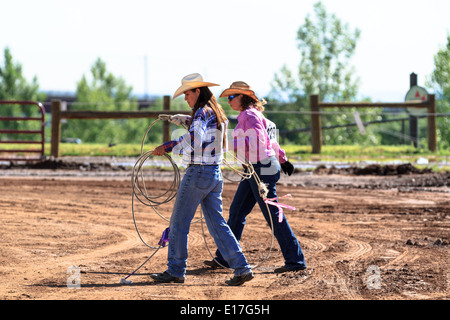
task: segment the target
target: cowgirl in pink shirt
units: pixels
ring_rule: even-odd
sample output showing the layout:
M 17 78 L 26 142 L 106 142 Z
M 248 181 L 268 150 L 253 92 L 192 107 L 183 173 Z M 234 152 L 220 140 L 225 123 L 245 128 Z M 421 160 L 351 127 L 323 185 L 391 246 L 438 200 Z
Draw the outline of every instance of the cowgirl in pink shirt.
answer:
M 277 198 L 276 189 L 276 183 L 280 177 L 280 170 L 290 175 L 293 171 L 293 166 L 287 159 L 285 153 L 274 139 L 271 140 L 268 133 L 271 122 L 265 118 L 262 113 L 264 109 L 263 104 L 257 97 L 249 85 L 241 81 L 236 81 L 222 93 L 220 97 L 226 96 L 232 109 L 241 113 L 237 116 L 238 123 L 232 134 L 234 151 L 239 160 L 251 162 L 255 171 L 259 178 L 268 187 L 267 199 Z M 306 269 L 305 259 L 300 245 L 284 215 L 279 223 L 279 208 L 269 204 L 270 213 L 268 212 L 266 204 L 260 195 L 258 185 L 254 177 L 247 179 L 243 179 L 239 184 L 230 208 L 228 223 L 237 240 L 241 239 L 247 216 L 252 210 L 257 202 L 269 226 L 273 220 L 274 233 L 282 252 L 285 262 L 284 266 L 275 269 L 274 272 L 279 273 Z M 218 249 L 215 257 L 212 261 L 204 261 L 208 265 L 214 267 L 221 265 L 228 266 Z

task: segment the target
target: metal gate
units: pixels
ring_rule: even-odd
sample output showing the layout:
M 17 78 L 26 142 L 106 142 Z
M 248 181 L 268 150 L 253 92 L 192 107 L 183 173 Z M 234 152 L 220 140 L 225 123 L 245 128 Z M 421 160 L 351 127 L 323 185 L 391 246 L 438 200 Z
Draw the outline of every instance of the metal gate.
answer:
M 17 121 L 15 122 L 32 121 L 40 121 L 40 129 L 36 130 L 23 130 L 19 128 L 17 129 L 5 129 L 0 126 L 0 160 L 19 161 L 38 161 L 44 158 L 44 147 L 45 139 L 44 135 L 45 121 L 45 110 L 43 106 L 40 102 L 32 101 L 10 101 L 0 100 L 0 122 Z M 36 117 L 29 117 L 25 116 L 21 117 L 11 116 L 2 116 L 2 110 L 3 105 L 13 105 L 26 106 L 32 108 L 37 107 L 40 112 L 40 116 Z M 21 149 L 20 147 L 8 148 L 2 148 L 2 144 L 27 145 L 40 145 L 40 148 L 25 148 Z M 7 140 L 13 135 L 18 135 L 24 133 L 27 137 L 30 136 L 30 140 Z M 38 139 L 31 139 L 32 135 L 38 136 Z M 6 156 L 6 154 L 11 154 L 11 156 Z M 31 153 L 35 156 L 30 156 Z M 6 138 L 5 134 L 9 136 Z M 40 154 L 37 157 L 36 154 Z

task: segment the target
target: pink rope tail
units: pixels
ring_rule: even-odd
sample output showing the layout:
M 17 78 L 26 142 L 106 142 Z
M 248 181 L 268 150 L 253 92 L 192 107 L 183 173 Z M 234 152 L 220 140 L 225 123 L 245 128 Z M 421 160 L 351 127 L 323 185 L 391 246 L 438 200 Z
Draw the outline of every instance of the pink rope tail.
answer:
M 283 208 L 289 209 L 292 210 L 296 210 L 296 208 L 288 205 L 276 202 L 273 201 L 283 198 L 292 196 L 290 195 L 292 194 L 287 194 L 286 196 L 280 197 L 267 199 L 263 199 L 266 204 L 271 205 L 278 207 L 279 211 L 279 217 L 278 222 L 280 223 L 282 222 L 284 213 L 283 212 Z

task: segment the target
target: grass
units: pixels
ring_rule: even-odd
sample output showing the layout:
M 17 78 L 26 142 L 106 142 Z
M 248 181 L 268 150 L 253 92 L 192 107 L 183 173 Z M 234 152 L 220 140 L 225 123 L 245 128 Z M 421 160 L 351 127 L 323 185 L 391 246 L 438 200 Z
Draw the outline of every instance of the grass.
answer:
M 312 150 L 311 146 L 300 146 L 291 144 L 280 146 L 285 150 L 289 157 L 296 157 L 307 158 L 311 157 L 348 159 L 350 157 L 364 157 L 371 158 L 390 157 L 394 158 L 403 157 L 434 157 L 438 158 L 442 157 L 446 158 L 450 158 L 450 150 L 440 150 L 436 152 L 432 152 L 425 149 L 418 149 L 411 146 L 359 146 L 355 145 L 347 146 L 323 146 L 321 154 L 312 154 Z M 119 144 L 112 146 L 105 144 L 93 144 L 85 143 L 81 144 L 65 143 L 60 143 L 60 150 L 61 156 L 123 156 L 123 157 L 140 155 L 141 149 L 141 143 L 131 144 Z M 144 144 L 144 151 L 154 149 L 158 144 Z M 50 156 L 50 144 L 46 142 L 45 146 L 46 154 Z M 17 145 L 11 145 L 11 148 L 17 148 Z
M 447 161 L 450 157 L 450 150 L 441 150 L 434 152 L 425 149 L 415 148 L 412 146 L 361 146 L 357 145 L 329 146 L 322 146 L 321 154 L 312 154 L 312 148 L 308 146 L 285 145 L 287 146 L 282 146 L 290 157 L 294 157 L 306 160 L 335 161 L 344 161 L 348 162 L 359 161 L 362 159 L 369 159 L 375 161 L 387 161 L 405 159 L 410 159 L 415 161 L 419 158 L 425 158 L 431 161 Z
M 414 164 L 418 169 L 430 168 L 435 172 L 450 172 L 450 150 L 439 150 L 436 152 L 432 152 L 427 149 L 417 148 L 410 146 L 403 145 L 399 146 L 368 146 L 352 145 L 330 146 L 322 146 L 321 154 L 313 154 L 311 146 L 285 145 L 281 147 L 285 150 L 288 157 L 294 161 L 310 161 L 333 162 L 353 163 L 357 164 L 361 162 L 374 162 L 382 164 L 395 163 L 409 163 Z M 428 160 L 428 164 L 416 164 L 420 158 Z
M 313 161 L 354 163 L 363 162 L 391 163 L 395 161 L 400 161 L 406 163 L 416 163 L 419 158 L 427 159 L 429 163 L 427 166 L 431 168 L 435 171 L 450 171 L 450 150 L 440 150 L 436 152 L 432 152 L 426 149 L 416 148 L 412 146 L 360 146 L 356 145 L 342 146 L 322 146 L 322 153 L 313 155 L 311 146 L 301 146 L 289 144 L 280 146 L 286 151 L 287 157 L 293 161 Z M 105 156 L 128 157 L 135 157 L 141 155 L 141 144 L 119 144 L 112 146 L 105 144 L 91 144 L 85 143 L 81 144 L 65 143 L 60 143 L 60 156 Z M 8 145 L 1 148 L 6 149 L 26 148 L 26 145 Z M 158 144 L 146 144 L 144 147 L 144 152 L 155 148 Z M 49 157 L 51 148 L 49 143 L 45 143 L 45 154 Z M 35 145 L 30 148 L 36 148 Z M 439 167 L 436 165 L 440 163 Z
M 109 146 L 106 144 L 89 144 L 85 143 L 81 144 L 61 143 L 59 149 L 60 147 L 60 156 L 109 156 L 132 157 L 139 156 L 141 153 L 141 144 L 118 144 L 113 146 Z M 153 149 L 158 145 L 144 145 L 144 152 Z M 50 156 L 50 144 L 46 144 L 45 147 L 46 155 Z
M 321 154 L 312 154 L 312 150 L 311 146 L 302 146 L 289 145 L 283 146 L 289 158 L 294 160 L 309 161 L 356 163 L 365 162 L 374 162 L 382 164 L 395 163 L 410 163 L 421 169 L 428 167 L 437 172 L 450 171 L 450 150 L 440 150 L 436 152 L 432 152 L 426 149 L 415 148 L 412 146 L 356 146 L 322 146 Z M 429 164 L 416 164 L 419 159 L 426 159 Z

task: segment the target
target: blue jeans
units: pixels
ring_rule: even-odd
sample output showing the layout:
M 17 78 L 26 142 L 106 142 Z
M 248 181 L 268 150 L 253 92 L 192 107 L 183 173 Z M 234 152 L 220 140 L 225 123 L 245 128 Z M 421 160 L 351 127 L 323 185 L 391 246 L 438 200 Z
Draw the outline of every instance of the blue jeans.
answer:
M 172 214 L 169 234 L 168 257 L 168 267 L 167 272 L 171 275 L 177 277 L 185 277 L 188 254 L 188 235 L 191 222 L 200 203 L 204 218 L 209 231 L 215 242 L 217 247 L 222 253 L 225 259 L 229 262 L 229 266 L 235 270 L 234 274 L 239 277 L 252 271 L 242 251 L 241 247 L 231 231 L 222 214 L 222 198 L 223 180 L 221 170 L 218 165 L 191 165 L 187 169 L 185 174 L 180 184 Z
M 259 194 L 257 183 L 253 176 L 249 179 L 243 179 L 239 184 L 230 208 L 228 224 L 235 235 L 236 239 L 240 240 L 245 226 L 247 216 L 252 210 L 257 202 L 268 224 L 271 226 L 270 217 L 265 203 Z M 274 235 L 278 242 L 285 261 L 285 267 L 289 269 L 304 268 L 306 267 L 305 259 L 300 245 L 284 215 L 281 223 L 278 222 L 279 212 L 278 206 L 268 205 L 273 224 L 273 228 Z M 261 181 L 267 185 L 268 191 L 267 198 L 276 198 L 276 183 L 280 177 L 280 165 L 275 157 L 270 157 L 253 165 L 256 173 L 259 177 Z M 226 258 L 219 249 L 216 252 L 218 262 L 227 267 Z

